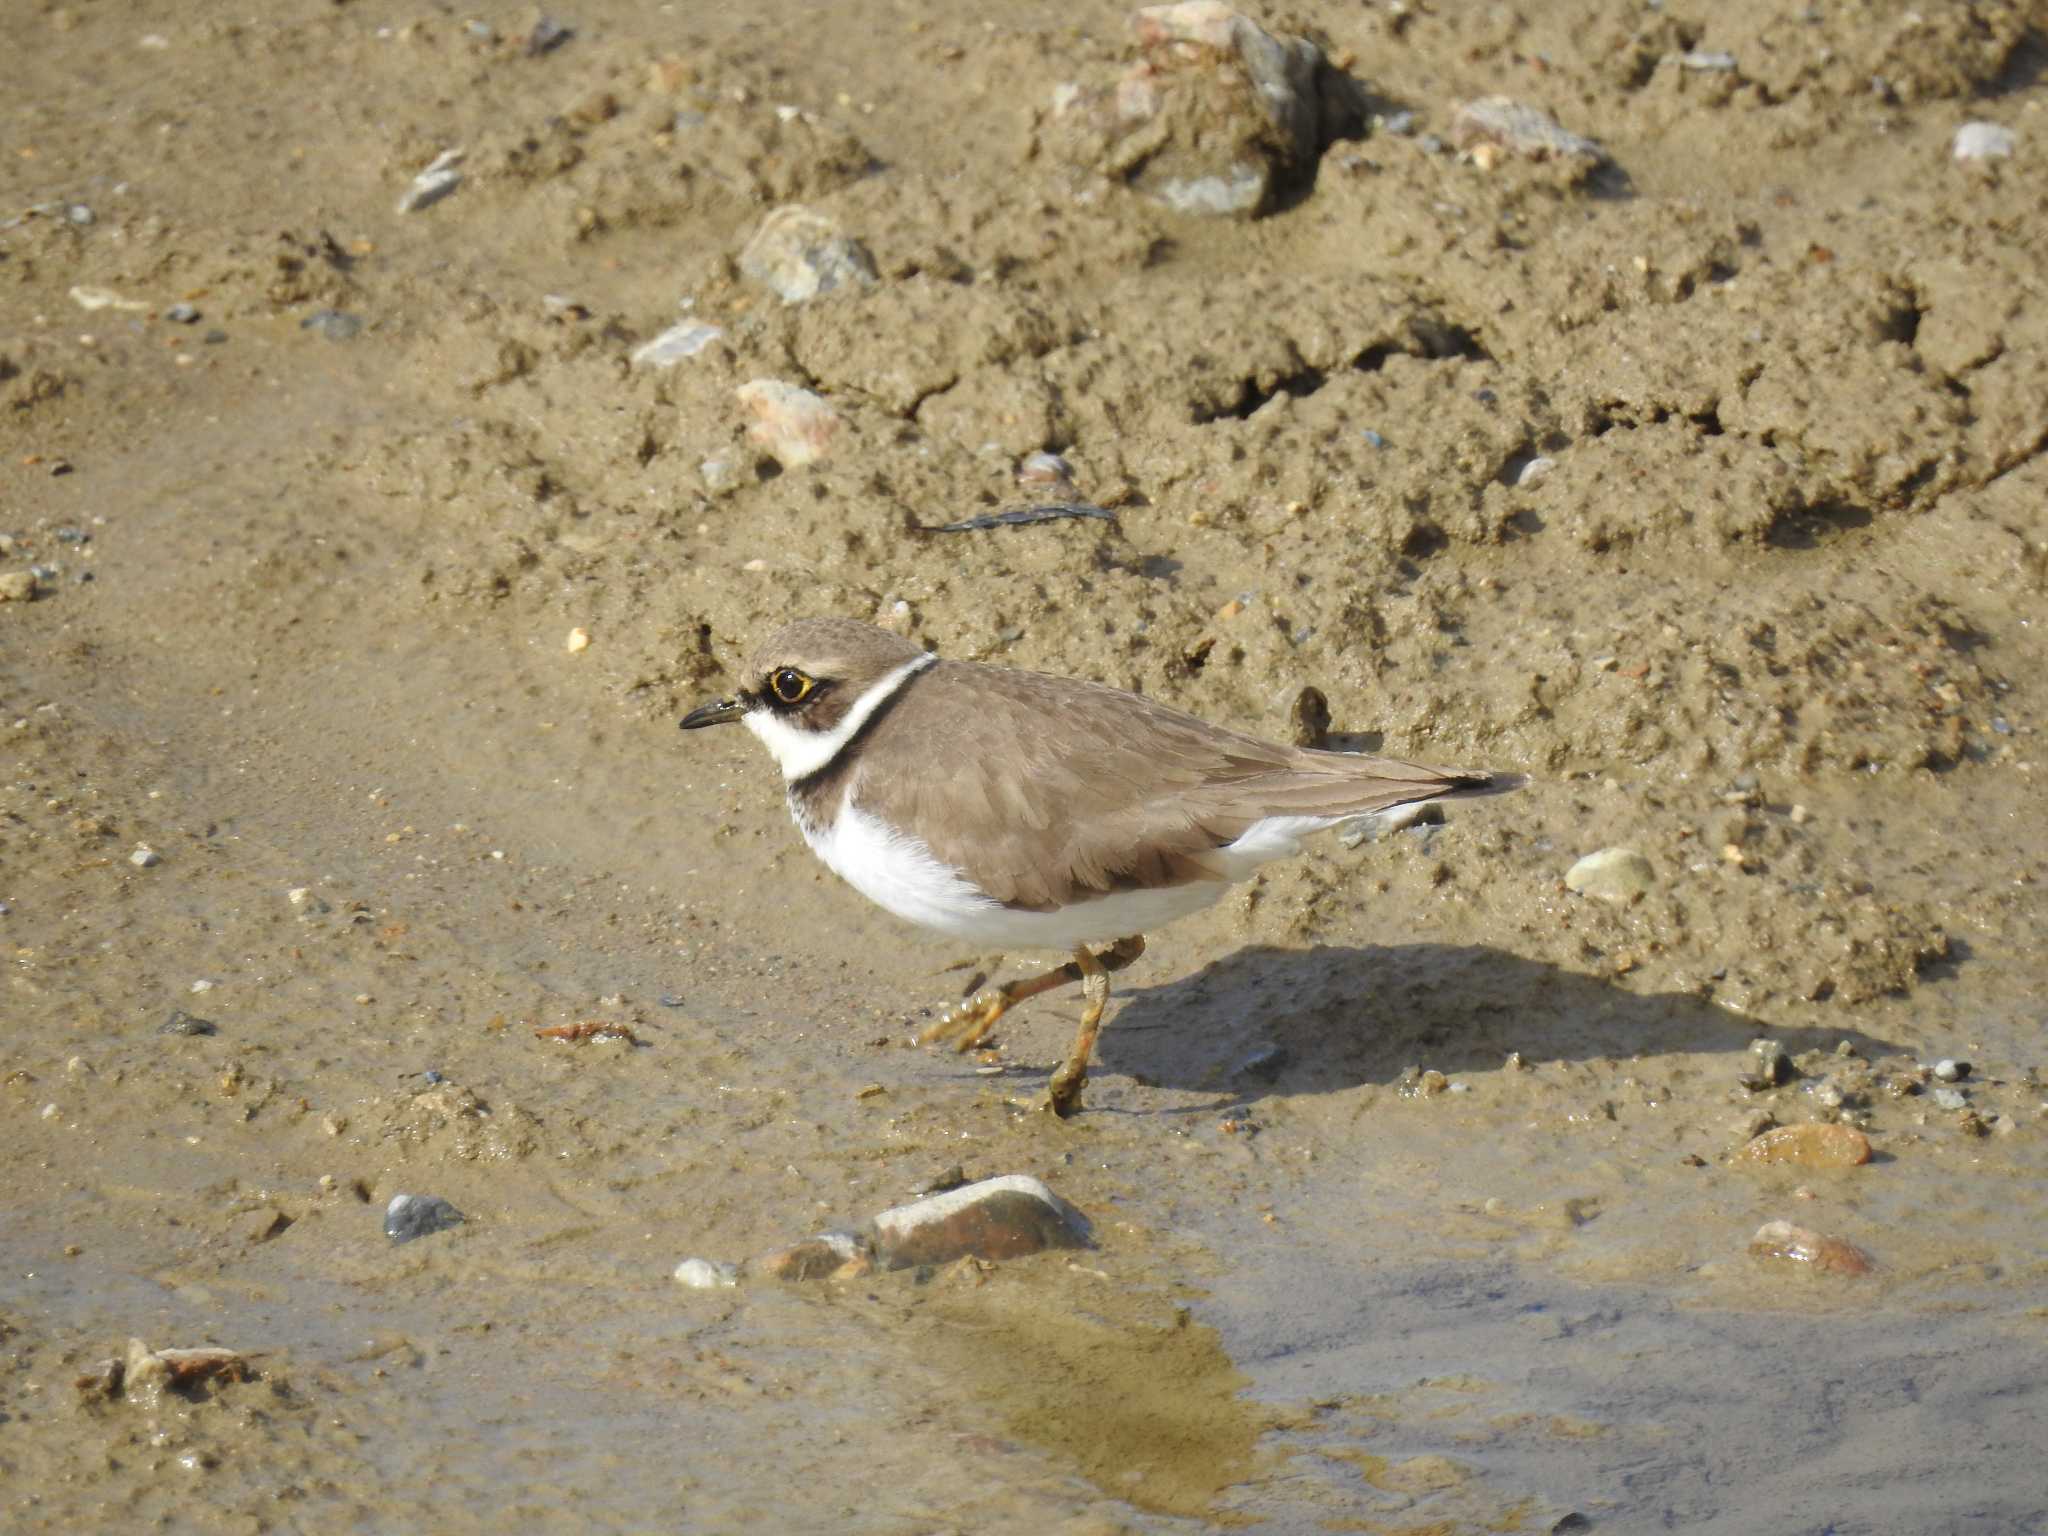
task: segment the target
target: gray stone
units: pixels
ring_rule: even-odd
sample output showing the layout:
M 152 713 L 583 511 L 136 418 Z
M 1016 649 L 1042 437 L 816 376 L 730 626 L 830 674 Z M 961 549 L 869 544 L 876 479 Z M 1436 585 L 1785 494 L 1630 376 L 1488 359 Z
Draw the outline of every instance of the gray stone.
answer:
M 176 1036 L 209 1036 L 217 1033 L 217 1026 L 211 1021 L 192 1015 L 180 1008 L 172 1012 L 156 1031 L 159 1035 Z
M 1932 1089 L 1931 1096 L 1936 1105 L 1945 1110 L 1955 1111 L 1969 1107 L 1967 1093 L 1962 1089 L 1945 1086 Z
M 330 341 L 343 342 L 354 339 L 362 331 L 363 323 L 360 317 L 346 312 L 330 309 L 322 309 L 314 312 L 301 321 L 301 328 L 314 331 Z
M 401 1193 L 394 1196 L 387 1207 L 383 1224 L 385 1235 L 395 1244 L 403 1244 L 462 1224 L 467 1219 L 449 1201 L 437 1196 L 423 1196 Z
M 1954 1083 L 1967 1078 L 1972 1070 L 1972 1063 L 1951 1058 L 1943 1058 L 1935 1063 L 1932 1069 L 1934 1077 L 1946 1083 Z
M 1545 112 L 1498 94 L 1465 103 L 1458 108 L 1452 123 L 1452 142 L 1463 151 L 1490 144 L 1500 151 L 1532 159 L 1581 159 L 1593 164 L 1606 161 L 1606 152 L 1597 142 L 1565 130 Z
M 740 254 L 739 267 L 744 276 L 778 294 L 786 304 L 800 303 L 844 287 L 874 286 L 877 276 L 872 257 L 860 242 L 842 234 L 831 220 L 804 206 L 792 204 L 772 210 Z

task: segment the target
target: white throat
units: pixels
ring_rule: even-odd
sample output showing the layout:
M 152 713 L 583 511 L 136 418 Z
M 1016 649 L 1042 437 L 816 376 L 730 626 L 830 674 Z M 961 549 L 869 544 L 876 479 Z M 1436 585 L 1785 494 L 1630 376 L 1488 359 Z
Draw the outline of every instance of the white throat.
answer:
M 787 783 L 793 783 L 823 769 L 861 729 L 874 712 L 916 674 L 937 663 L 938 656 L 926 652 L 881 676 L 854 704 L 834 730 L 823 732 L 802 729 L 764 707 L 751 710 L 742 717 L 742 723 L 771 751 Z

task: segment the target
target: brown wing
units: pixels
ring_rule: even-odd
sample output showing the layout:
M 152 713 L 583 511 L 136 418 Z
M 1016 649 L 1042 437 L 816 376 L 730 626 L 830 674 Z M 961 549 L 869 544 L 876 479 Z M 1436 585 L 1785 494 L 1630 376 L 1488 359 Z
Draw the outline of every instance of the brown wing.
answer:
M 941 662 L 906 688 L 887 722 L 892 762 L 908 765 L 884 772 L 871 754 L 859 754 L 852 780 L 856 805 L 894 824 L 919 826 L 935 854 L 1003 903 L 1044 911 L 1075 895 L 1219 877 L 1206 858 L 1267 815 L 1352 816 L 1487 784 L 1487 775 L 1449 772 L 1391 760 L 1281 746 L 1214 726 L 1150 700 L 1097 684 L 969 663 Z

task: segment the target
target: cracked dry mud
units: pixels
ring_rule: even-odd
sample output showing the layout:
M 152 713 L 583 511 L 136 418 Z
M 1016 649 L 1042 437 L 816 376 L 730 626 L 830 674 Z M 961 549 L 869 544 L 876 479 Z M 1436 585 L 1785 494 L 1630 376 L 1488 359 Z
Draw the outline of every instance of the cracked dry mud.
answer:
M 1261 21 L 1316 40 L 1406 132 L 1345 139 L 1264 219 L 1184 218 L 1058 158 L 1051 102 L 1130 67 L 1127 12 L 1111 5 L 678 14 L 578 0 L 567 41 L 529 48 L 532 13 L 479 18 L 362 0 L 255 13 L 38 4 L 17 18 L 0 296 L 0 571 L 53 566 L 34 601 L 0 602 L 0 937 L 3 941 L 0 1490 L 8 1529 L 495 1529 L 569 1509 L 596 1528 L 922 1530 L 1481 1529 L 2012 1531 L 2040 1518 L 2043 1121 L 2042 678 L 2048 675 L 2048 339 L 2039 291 L 2048 184 L 2036 6 L 1300 8 Z M 737 733 L 678 739 L 674 719 L 782 616 L 876 616 L 949 653 L 1096 677 L 1279 737 L 1321 696 L 1334 743 L 1530 773 L 1526 791 L 1348 850 L 1333 841 L 1163 934 L 1120 981 L 1083 1114 L 1065 1125 L 1030 1112 L 1079 1001 L 1041 998 L 1002 1021 L 1002 1074 L 902 1044 L 1000 961 L 916 939 L 821 871 L 786 822 L 771 766 Z M 679 1257 L 741 1258 L 872 1215 L 952 1165 L 1041 1176 L 1095 1221 L 1098 1250 L 918 1277 L 687 1292 L 667 1278 Z M 736 265 L 769 210 L 794 201 L 864 245 L 877 277 L 786 307 Z M 1458 103 L 1500 93 L 1542 107 L 1608 161 L 1436 153 Z M 246 1353 L 252 1375 L 131 1403 L 71 1386 L 130 1340 Z M 735 392 L 757 378 L 813 391 L 838 417 L 808 466 L 762 450 Z M 924 532 L 1047 497 L 1014 481 L 1020 457 L 1050 447 L 1102 519 Z M 1839 1119 L 1868 1131 L 1873 1160 L 1834 1169 L 1737 1155 L 1759 1129 Z M 1568 894 L 1563 871 L 1608 846 L 1640 850 L 1653 880 L 1633 904 Z M 1768 1222 L 1869 1256 L 1867 1275 L 1750 1256 Z M 465 1224 L 395 1249 L 379 1220 L 400 1190 L 450 1199 Z M 460 146 L 461 185 L 417 213 L 392 211 L 415 173 Z M 1958 165 L 1951 136 L 1979 117 L 2016 130 L 2012 159 Z M 666 370 L 627 360 L 681 318 L 722 333 Z M 1745 1089 L 1756 1036 L 1782 1041 L 1795 1075 Z M 568 1044 L 534 1032 L 597 1019 L 627 1032 Z M 1919 1075 L 1940 1056 L 1973 1063 L 1953 1087 Z

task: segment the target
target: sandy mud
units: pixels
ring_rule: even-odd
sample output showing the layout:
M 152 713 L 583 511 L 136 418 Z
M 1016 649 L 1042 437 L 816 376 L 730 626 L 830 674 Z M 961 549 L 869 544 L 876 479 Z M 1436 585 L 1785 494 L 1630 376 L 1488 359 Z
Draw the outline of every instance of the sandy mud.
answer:
M 36 2 L 13 17 L 0 240 L 0 1157 L 0 1521 L 13 1531 L 499 1529 L 575 1515 L 593 1529 L 2017 1532 L 2048 1517 L 2040 1336 L 2048 1305 L 2042 726 L 2048 616 L 2048 137 L 2037 5 L 1301 6 L 1249 14 L 1288 45 L 1205 44 L 1114 5 L 661 8 L 588 0 L 556 13 L 304 0 L 243 11 Z M 1335 744 L 1530 774 L 1528 789 L 1350 849 L 1333 839 L 1164 934 L 1118 984 L 1084 1113 L 1063 1124 L 1034 1110 L 1079 1004 L 1057 993 L 1013 1014 L 986 1060 L 906 1044 L 981 977 L 1037 963 L 924 941 L 835 883 L 789 827 L 771 764 L 742 733 L 674 730 L 775 622 L 817 612 L 878 619 L 948 654 L 1100 678 L 1275 737 L 1326 716 Z M 1091 1219 L 1094 1248 L 825 1280 L 685 1288 L 679 1260 L 743 1261 L 899 1204 L 948 1173 L 1038 1176 Z M 247 1371 L 111 1394 L 96 1370 L 128 1345 L 239 1350 Z M 395 1194 L 440 1196 L 467 1219 L 401 1246 L 382 1232 Z M 1018 523 L 999 514 L 1064 501 L 1114 514 Z

